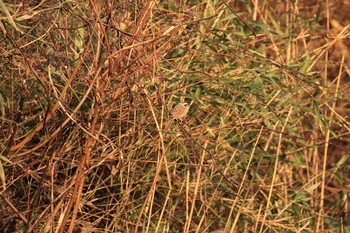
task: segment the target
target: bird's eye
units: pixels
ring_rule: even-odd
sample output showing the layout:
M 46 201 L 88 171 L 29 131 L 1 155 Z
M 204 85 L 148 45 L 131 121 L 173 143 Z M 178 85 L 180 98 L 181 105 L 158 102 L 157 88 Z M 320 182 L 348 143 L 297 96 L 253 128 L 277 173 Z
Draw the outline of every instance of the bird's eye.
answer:
M 188 107 L 188 103 L 184 103 L 184 105 L 183 103 L 184 107 Z

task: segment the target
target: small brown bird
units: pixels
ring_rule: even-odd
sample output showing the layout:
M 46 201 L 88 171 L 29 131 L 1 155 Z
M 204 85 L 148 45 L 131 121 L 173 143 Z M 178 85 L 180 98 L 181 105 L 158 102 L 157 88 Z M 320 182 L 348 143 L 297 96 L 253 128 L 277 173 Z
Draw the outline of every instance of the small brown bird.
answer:
M 180 102 L 172 109 L 171 109 L 170 113 L 172 118 L 164 125 L 166 125 L 165 130 L 166 131 L 169 127 L 171 123 L 174 119 L 183 120 L 186 116 L 189 110 L 189 104 L 185 102 Z
M 189 110 L 189 106 L 188 103 L 184 102 L 181 102 L 179 103 L 172 109 L 170 113 L 171 113 L 171 115 L 174 119 L 178 119 L 181 120 L 185 118 Z

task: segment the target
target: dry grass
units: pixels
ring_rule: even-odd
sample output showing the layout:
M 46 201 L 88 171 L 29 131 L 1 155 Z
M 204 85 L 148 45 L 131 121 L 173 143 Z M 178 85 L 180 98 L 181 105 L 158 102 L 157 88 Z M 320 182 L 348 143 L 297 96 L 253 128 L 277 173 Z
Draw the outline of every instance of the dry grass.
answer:
M 335 14 L 339 2 L 282 1 L 273 3 L 254 1 L 248 4 L 243 1 L 155 1 L 151 0 L 109 1 L 46 1 L 4 2 L 0 0 L 1 57 L 0 70 L 1 149 L 0 156 L 0 232 L 215 232 L 349 232 L 349 152 L 350 147 L 349 62 L 349 19 Z M 168 130 L 164 130 L 171 106 L 185 100 L 192 106 L 185 121 L 173 123 Z

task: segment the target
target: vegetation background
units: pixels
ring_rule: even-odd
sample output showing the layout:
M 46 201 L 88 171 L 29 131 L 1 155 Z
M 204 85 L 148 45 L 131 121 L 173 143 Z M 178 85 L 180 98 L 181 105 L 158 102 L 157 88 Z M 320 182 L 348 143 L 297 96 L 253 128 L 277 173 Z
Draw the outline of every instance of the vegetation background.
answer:
M 10 1 L 0 0 L 0 133 L 0 232 L 350 232 L 349 196 L 350 192 L 349 156 L 350 146 L 350 111 L 349 46 L 350 2 L 345 0 L 292 0 L 288 1 L 200 0 L 157 1 L 153 0 L 65 0 L 46 0 Z M 167 130 L 163 128 L 169 118 L 169 110 L 181 100 L 191 105 L 189 115 L 182 122 L 173 122 Z

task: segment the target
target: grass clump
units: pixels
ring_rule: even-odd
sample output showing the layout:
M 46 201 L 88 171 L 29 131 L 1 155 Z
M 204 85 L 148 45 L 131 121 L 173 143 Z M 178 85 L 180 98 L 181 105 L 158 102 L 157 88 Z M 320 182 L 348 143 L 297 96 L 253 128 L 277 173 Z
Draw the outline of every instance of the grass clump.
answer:
M 6 232 L 180 232 L 347 232 L 349 228 L 348 192 L 349 180 L 349 94 L 348 49 L 349 27 L 341 22 L 332 1 L 327 6 L 297 2 L 276 3 L 212 1 L 148 1 L 53 1 L 17 3 L 1 1 L 1 81 L 0 85 L 1 135 L 0 170 L 1 189 L 0 230 Z M 166 130 L 170 109 L 182 100 L 192 106 L 185 120 L 172 122 Z

